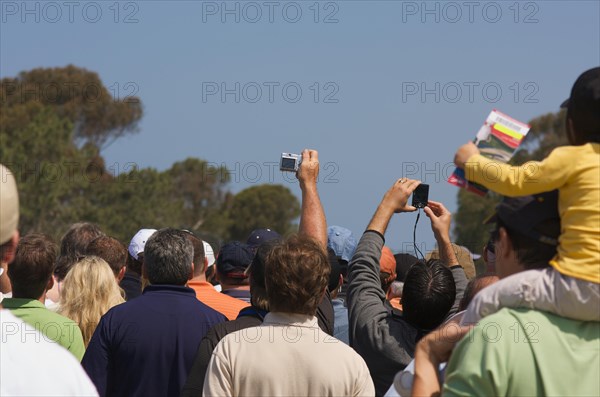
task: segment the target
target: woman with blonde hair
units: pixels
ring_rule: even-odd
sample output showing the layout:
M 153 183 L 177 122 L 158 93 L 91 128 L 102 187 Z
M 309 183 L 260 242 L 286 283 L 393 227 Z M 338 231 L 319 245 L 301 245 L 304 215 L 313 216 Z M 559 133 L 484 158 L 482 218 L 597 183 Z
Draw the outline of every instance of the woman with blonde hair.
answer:
M 59 313 L 75 321 L 80 327 L 86 348 L 101 318 L 108 310 L 117 305 L 124 302 L 123 291 L 118 285 L 113 272 L 107 262 L 97 256 L 88 256 L 78 261 L 72 268 L 65 278 L 60 293 L 60 306 Z

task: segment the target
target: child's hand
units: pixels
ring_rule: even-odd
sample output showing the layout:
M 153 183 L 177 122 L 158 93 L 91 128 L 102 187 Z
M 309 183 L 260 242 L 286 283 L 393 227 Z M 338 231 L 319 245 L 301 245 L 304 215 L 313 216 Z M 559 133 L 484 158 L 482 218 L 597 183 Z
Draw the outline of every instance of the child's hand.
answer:
M 468 142 L 470 143 L 465 144 L 458 149 L 456 153 L 454 158 L 454 162 L 458 168 L 464 169 L 466 163 L 470 157 L 476 154 L 479 154 L 480 152 L 476 145 L 472 142 Z

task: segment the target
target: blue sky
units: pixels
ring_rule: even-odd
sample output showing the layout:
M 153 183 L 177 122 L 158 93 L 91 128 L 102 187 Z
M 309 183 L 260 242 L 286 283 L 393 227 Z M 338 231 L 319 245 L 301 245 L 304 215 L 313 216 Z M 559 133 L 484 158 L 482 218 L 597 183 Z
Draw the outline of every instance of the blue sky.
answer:
M 318 149 L 322 166 L 320 191 L 329 223 L 346 226 L 359 236 L 387 188 L 400 176 L 416 177 L 430 184 L 430 196 L 455 211 L 457 189 L 445 182 L 456 147 L 473 137 L 488 113 L 495 108 L 523 121 L 557 110 L 579 73 L 600 64 L 600 1 L 411 2 L 407 1 L 283 1 L 152 1 L 40 2 L 2 1 L 0 5 L 0 77 L 15 76 L 20 70 L 73 64 L 98 72 L 105 85 L 121 97 L 135 92 L 143 101 L 145 113 L 138 134 L 118 140 L 103 152 L 109 166 L 122 170 L 130 163 L 162 170 L 190 156 L 225 165 L 234 173 L 230 189 L 236 192 L 257 183 L 283 183 L 299 196 L 299 187 L 272 170 L 281 152 L 298 152 L 306 147 Z M 398 251 L 411 245 L 415 214 L 404 214 L 391 221 L 387 244 Z M 421 218 L 416 239 L 428 250 L 435 244 L 426 218 Z

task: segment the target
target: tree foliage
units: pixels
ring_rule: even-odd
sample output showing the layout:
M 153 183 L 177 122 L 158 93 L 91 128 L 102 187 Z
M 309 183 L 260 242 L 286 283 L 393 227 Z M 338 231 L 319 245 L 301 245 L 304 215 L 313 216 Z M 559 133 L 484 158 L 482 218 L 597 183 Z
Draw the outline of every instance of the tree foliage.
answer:
M 454 234 L 456 242 L 467 247 L 473 252 L 481 253 L 483 247 L 489 238 L 490 227 L 483 224 L 485 219 L 494 213 L 495 207 L 501 199 L 500 195 L 490 192 L 483 198 L 462 189 L 458 193 L 458 208 L 454 218 Z M 551 113 L 535 118 L 529 122 L 531 129 L 522 143 L 518 151 L 511 160 L 511 164 L 519 165 L 532 160 L 539 161 L 546 157 L 554 148 L 568 144 L 565 126 L 566 111 L 562 110 L 557 113 Z
M 129 133 L 136 131 L 137 125 L 142 116 L 142 107 L 139 98 L 132 96 L 123 99 L 115 97 L 102 83 L 98 74 L 76 66 L 70 65 L 65 67 L 53 68 L 40 68 L 22 72 L 15 78 L 5 78 L 1 80 L 2 115 L 0 123 L 11 127 L 9 131 L 15 127 L 23 128 L 29 124 L 35 116 L 35 111 L 14 111 L 21 107 L 29 108 L 33 105 L 43 105 L 52 107 L 58 116 L 70 120 L 74 128 L 73 136 L 78 144 L 92 144 L 99 148 Z M 12 111 L 6 111 L 8 107 Z
M 271 228 L 282 234 L 287 234 L 295 230 L 297 226 L 292 221 L 300 215 L 300 206 L 298 201 L 288 188 L 281 185 L 258 185 L 239 192 L 233 199 L 228 215 L 229 224 L 228 233 L 230 239 L 239 240 L 245 240 L 251 230 L 262 228 Z
M 215 166 L 201 159 L 190 158 L 177 162 L 163 172 L 150 168 L 142 169 L 132 166 L 119 173 L 106 168 L 100 149 L 113 141 L 135 131 L 142 114 L 142 104 L 138 98 L 113 98 L 96 73 L 70 65 L 63 68 L 37 69 L 20 73 L 17 78 L 4 78 L 0 82 L 0 161 L 15 173 L 20 194 L 20 233 L 43 232 L 59 238 L 73 222 L 86 221 L 97 223 L 106 233 L 126 242 L 141 228 L 175 227 L 188 229 L 214 244 L 233 237 L 244 238 L 256 225 L 273 228 L 283 233 L 290 231 L 299 212 L 299 201 L 284 186 L 259 186 L 248 189 L 235 196 L 227 189 L 230 176 L 225 166 Z
M 190 158 L 176 163 L 166 172 L 173 185 L 173 199 L 182 199 L 182 223 L 188 228 L 194 230 L 208 229 L 222 233 L 224 232 L 221 216 L 216 216 L 230 200 L 231 194 L 225 189 L 231 177 L 224 165 L 218 167 L 197 158 Z

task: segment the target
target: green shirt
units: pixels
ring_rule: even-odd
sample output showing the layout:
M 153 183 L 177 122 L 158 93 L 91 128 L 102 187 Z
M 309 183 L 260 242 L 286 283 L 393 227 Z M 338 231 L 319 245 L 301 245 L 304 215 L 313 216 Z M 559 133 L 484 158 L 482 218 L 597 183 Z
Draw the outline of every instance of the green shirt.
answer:
M 35 328 L 50 340 L 59 344 L 69 350 L 80 362 L 85 352 L 85 348 L 82 336 L 81 331 L 77 324 L 69 318 L 62 316 L 47 309 L 44 304 L 37 300 L 16 298 L 7 298 L 2 301 L 4 308 L 9 309 L 14 315 Z
M 505 309 L 482 319 L 474 329 L 458 343 L 448 364 L 443 392 L 444 396 L 470 396 L 474 395 L 499 396 L 532 396 L 549 395 L 553 396 L 600 395 L 600 323 L 575 321 L 544 312 L 525 309 Z

